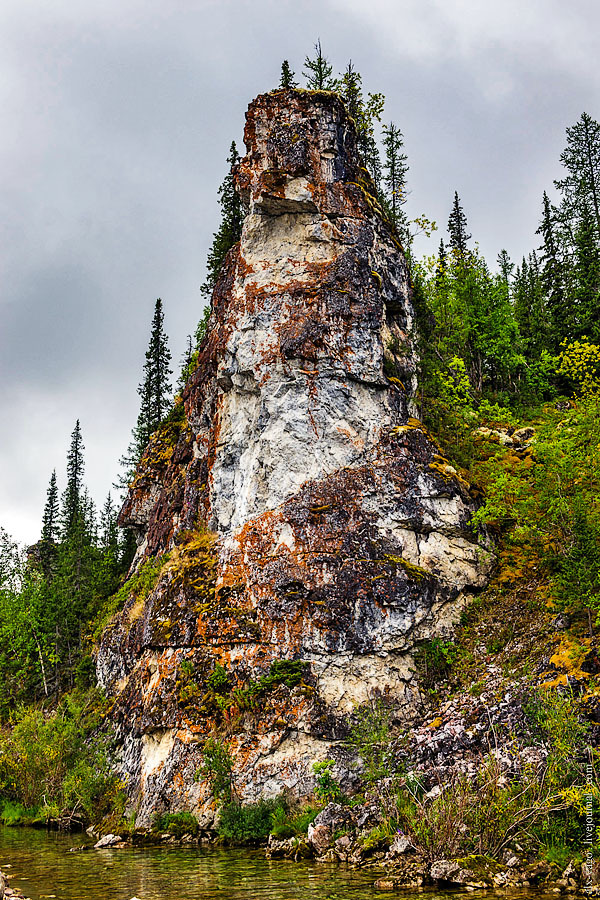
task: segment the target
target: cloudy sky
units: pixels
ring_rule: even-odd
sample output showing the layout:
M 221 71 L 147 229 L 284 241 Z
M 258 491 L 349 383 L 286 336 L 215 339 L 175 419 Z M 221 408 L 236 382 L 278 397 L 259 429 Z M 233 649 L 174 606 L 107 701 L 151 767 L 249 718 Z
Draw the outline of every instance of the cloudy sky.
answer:
M 600 119 L 600 71 L 597 63 L 600 4 L 588 0 L 501 0 L 250 0 L 3 0 L 0 9 L 0 194 L 2 233 L 0 260 L 0 524 L 21 541 L 36 541 L 49 477 L 55 467 L 63 488 L 65 457 L 75 419 L 80 418 L 86 447 L 86 482 L 100 504 L 116 476 L 138 409 L 137 392 L 155 299 L 163 297 L 173 357 L 177 361 L 202 312 L 200 292 L 207 250 L 218 221 L 216 194 L 231 139 L 241 140 L 245 108 L 254 96 L 277 85 L 282 58 L 287 58 L 298 74 L 317 37 L 338 72 L 351 57 L 368 90 L 383 92 L 387 97 L 386 117 L 403 129 L 410 165 L 409 214 L 425 214 L 445 227 L 454 190 L 459 191 L 472 233 L 491 263 L 502 246 L 517 260 L 535 246 L 541 194 L 559 176 L 565 129 L 585 111 Z

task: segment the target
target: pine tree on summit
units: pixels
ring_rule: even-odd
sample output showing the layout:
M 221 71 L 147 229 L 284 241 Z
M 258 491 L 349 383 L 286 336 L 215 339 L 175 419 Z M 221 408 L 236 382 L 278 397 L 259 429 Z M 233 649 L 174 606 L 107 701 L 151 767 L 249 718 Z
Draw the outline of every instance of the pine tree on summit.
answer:
M 460 202 L 458 193 L 455 191 L 452 211 L 449 218 L 448 225 L 448 230 L 450 238 L 449 243 L 451 249 L 455 251 L 459 257 L 464 258 L 468 251 L 467 242 L 471 239 L 471 235 L 467 233 L 467 220 Z
M 337 89 L 337 80 L 332 77 L 333 67 L 323 55 L 321 45 L 320 38 L 314 46 L 316 53 L 316 58 L 310 59 L 307 55 L 304 66 L 307 88 L 312 90 L 333 91 Z
M 281 69 L 281 76 L 279 86 L 282 89 L 291 89 L 297 87 L 297 83 L 295 80 L 295 74 L 291 69 L 288 60 L 284 60 Z

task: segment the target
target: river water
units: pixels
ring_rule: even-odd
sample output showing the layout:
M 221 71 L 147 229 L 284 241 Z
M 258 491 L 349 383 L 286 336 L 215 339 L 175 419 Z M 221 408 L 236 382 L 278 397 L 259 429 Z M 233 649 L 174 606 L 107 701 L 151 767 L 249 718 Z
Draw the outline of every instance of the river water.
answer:
M 373 888 L 376 874 L 343 869 L 334 865 L 264 859 L 264 852 L 233 849 L 160 847 L 148 849 L 92 850 L 69 852 L 71 848 L 90 843 L 89 839 L 76 835 L 62 835 L 35 829 L 0 827 L 0 868 L 10 876 L 10 886 L 21 889 L 32 900 L 127 900 L 134 897 L 144 900 L 365 900 L 374 896 L 385 897 Z
M 178 900 L 370 900 L 398 896 L 376 890 L 373 884 L 378 875 L 372 872 L 348 869 L 342 866 L 305 861 L 266 860 L 262 850 L 162 847 L 145 849 L 93 850 L 90 839 L 81 835 L 67 835 L 26 828 L 6 828 L 0 826 L 0 868 L 9 875 L 11 887 L 20 889 L 32 900 Z M 410 900 L 411 895 L 429 900 L 454 900 L 461 895 L 431 891 L 403 893 L 404 900 Z M 555 900 L 555 895 L 532 890 L 511 892 L 511 900 Z M 478 891 L 468 894 L 470 900 L 484 900 L 489 894 Z M 89 849 L 70 853 L 84 845 Z

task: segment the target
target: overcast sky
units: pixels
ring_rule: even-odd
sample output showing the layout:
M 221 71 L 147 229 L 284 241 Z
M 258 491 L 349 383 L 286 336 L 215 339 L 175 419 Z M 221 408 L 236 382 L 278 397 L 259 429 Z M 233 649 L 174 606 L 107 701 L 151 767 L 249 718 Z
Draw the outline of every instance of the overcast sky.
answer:
M 126 0 L 3 0 L 0 9 L 0 193 L 2 232 L 0 247 L 0 522 L 17 540 L 37 541 L 49 477 L 55 467 L 63 489 L 65 457 L 75 420 L 80 418 L 86 449 L 86 482 L 99 505 L 113 483 L 139 409 L 137 393 L 155 300 L 161 295 L 175 363 L 203 311 L 199 287 L 212 234 L 218 224 L 217 192 L 231 139 L 241 142 L 245 109 L 253 96 L 276 86 L 284 57 L 298 74 L 317 37 L 338 72 L 351 58 L 368 89 L 386 94 L 385 118 L 402 128 L 410 164 L 409 215 L 425 214 L 445 229 L 454 190 L 460 194 L 472 234 L 491 263 L 504 246 L 515 260 L 535 247 L 542 192 L 559 176 L 565 129 L 585 111 L 600 119 L 599 3 L 592 0 L 404 0 Z M 431 251 L 439 244 L 440 231 L 431 240 Z

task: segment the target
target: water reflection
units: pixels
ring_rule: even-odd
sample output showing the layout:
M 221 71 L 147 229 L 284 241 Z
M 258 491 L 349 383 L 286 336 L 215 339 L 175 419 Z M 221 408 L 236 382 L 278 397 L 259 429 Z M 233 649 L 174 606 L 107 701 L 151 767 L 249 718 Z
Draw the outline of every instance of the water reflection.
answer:
M 373 897 L 374 874 L 344 870 L 332 865 L 266 860 L 260 851 L 202 849 L 156 848 L 149 850 L 112 850 L 68 852 L 72 848 L 82 846 L 87 841 L 79 836 L 67 836 L 28 829 L 0 829 L 0 868 L 9 863 L 13 886 L 19 887 L 34 900 L 118 900 L 129 900 L 134 896 L 144 900 L 304 900 L 363 900 Z

